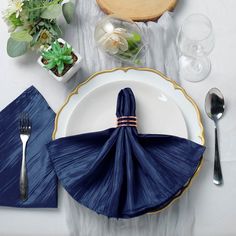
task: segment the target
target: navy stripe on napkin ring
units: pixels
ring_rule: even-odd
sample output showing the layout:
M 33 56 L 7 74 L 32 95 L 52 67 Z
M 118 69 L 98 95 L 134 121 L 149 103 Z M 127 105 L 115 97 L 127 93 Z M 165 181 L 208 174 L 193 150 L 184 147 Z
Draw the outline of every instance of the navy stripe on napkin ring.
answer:
M 135 116 L 120 116 L 122 117 L 118 117 L 117 120 L 117 127 L 137 127 L 137 117 Z

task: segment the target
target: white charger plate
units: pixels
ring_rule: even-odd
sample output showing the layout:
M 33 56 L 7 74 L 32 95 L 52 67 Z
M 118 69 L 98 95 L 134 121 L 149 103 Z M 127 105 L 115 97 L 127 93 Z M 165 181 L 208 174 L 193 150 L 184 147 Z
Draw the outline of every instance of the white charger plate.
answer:
M 196 104 L 191 97 L 187 94 L 185 90 L 174 81 L 168 78 L 160 72 L 153 69 L 145 68 L 135 68 L 130 67 L 126 68 L 119 68 L 98 72 L 91 76 L 83 83 L 78 86 L 68 97 L 65 103 L 57 114 L 55 121 L 55 126 L 53 134 L 53 139 L 84 133 L 98 131 L 116 126 L 116 115 L 115 117 L 117 95 L 120 90 L 126 87 L 130 87 L 135 94 L 138 120 L 138 129 L 140 133 L 154 133 L 169 134 L 187 138 L 199 144 L 204 144 L 204 130 L 202 124 L 199 110 Z M 178 198 L 184 191 L 180 191 L 176 196 L 172 202 Z M 196 176 L 201 166 L 201 162 L 199 167 L 194 176 Z M 191 181 L 189 181 L 184 190 L 189 186 Z

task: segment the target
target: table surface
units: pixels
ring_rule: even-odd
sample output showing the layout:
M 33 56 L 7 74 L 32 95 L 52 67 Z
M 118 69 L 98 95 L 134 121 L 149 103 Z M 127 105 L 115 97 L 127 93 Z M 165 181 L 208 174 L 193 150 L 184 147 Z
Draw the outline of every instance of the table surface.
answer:
M 198 104 L 201 111 L 204 125 L 207 143 L 207 150 L 205 156 L 205 164 L 199 177 L 195 180 L 190 193 L 195 209 L 195 216 L 194 235 L 199 236 L 208 236 L 212 235 L 217 236 L 232 236 L 236 235 L 236 228 L 235 224 L 236 214 L 236 141 L 236 124 L 235 120 L 236 114 L 236 107 L 233 105 L 236 101 L 236 72 L 235 61 L 236 49 L 235 45 L 236 39 L 236 0 L 180 0 L 174 14 L 174 18 L 178 26 L 179 26 L 185 17 L 193 13 L 202 13 L 207 15 L 212 21 L 214 27 L 215 39 L 215 47 L 210 56 L 212 63 L 212 71 L 209 77 L 204 81 L 197 83 L 193 83 L 185 81 L 181 81 L 182 85 Z M 6 45 L 8 37 L 7 27 L 2 19 L 0 19 L 0 35 L 1 41 L 0 48 L 1 77 L 0 75 L 0 110 L 3 108 L 28 87 L 33 84 L 40 91 L 54 111 L 58 110 L 71 89 L 67 86 L 54 80 L 43 70 L 38 65 L 31 61 L 37 59 L 33 54 L 26 57 L 14 59 L 7 56 L 6 49 Z M 11 229 L 13 228 L 17 235 L 29 235 L 33 232 L 37 235 L 45 235 L 40 232 L 47 232 L 47 235 L 69 235 L 69 231 L 65 217 L 65 205 L 55 210 L 46 210 L 50 213 L 45 216 L 43 211 L 33 209 L 27 211 L 22 215 L 21 209 L 0 208 L 0 235 L 15 235 Z M 212 175 L 214 148 L 214 134 L 213 123 L 209 120 L 204 112 L 204 101 L 206 93 L 212 87 L 216 87 L 220 89 L 225 96 L 226 104 L 226 111 L 223 119 L 219 122 L 220 136 L 220 147 L 224 180 L 225 182 L 223 187 L 217 187 L 212 184 Z M 2 0 L 0 7 L 0 11 L 4 10 L 7 6 L 7 0 Z M 32 219 L 24 227 L 16 220 L 20 218 L 22 223 L 26 219 Z M 59 199 L 60 203 L 64 199 Z

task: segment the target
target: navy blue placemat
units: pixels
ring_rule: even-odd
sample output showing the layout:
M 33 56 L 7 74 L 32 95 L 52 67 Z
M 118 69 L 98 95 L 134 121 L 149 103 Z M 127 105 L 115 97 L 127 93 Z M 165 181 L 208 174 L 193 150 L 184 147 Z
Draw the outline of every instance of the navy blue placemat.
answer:
M 52 208 L 57 207 L 57 179 L 52 164 L 48 158 L 45 145 L 50 142 L 53 130 L 55 114 L 42 96 L 35 87 L 31 86 L 16 99 L 0 112 L 0 205 L 13 207 Z M 19 117 L 22 112 L 28 112 L 32 125 L 32 130 L 30 138 L 28 142 L 26 153 L 26 161 L 28 180 L 28 200 L 24 201 L 20 201 L 19 181 L 22 157 L 22 145 L 19 132 Z

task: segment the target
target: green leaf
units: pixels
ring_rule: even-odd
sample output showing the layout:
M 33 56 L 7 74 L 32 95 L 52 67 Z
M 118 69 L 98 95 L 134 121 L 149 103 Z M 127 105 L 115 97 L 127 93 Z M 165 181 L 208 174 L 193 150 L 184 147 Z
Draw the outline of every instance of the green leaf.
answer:
M 44 26 L 45 24 L 46 23 L 42 21 L 38 23 L 38 26 Z
M 70 60 L 65 64 L 73 64 L 73 59 L 72 59 Z
M 56 63 L 55 62 L 51 62 L 47 64 L 44 66 L 44 67 L 48 69 L 49 70 L 50 70 L 56 66 Z
M 22 26 L 23 24 L 23 23 L 20 18 L 19 16 L 17 19 L 16 14 L 17 13 L 15 13 L 11 14 L 8 18 L 8 19 L 14 26 L 15 27 Z
M 142 38 L 141 39 L 141 35 L 135 32 L 132 33 L 134 42 L 139 43 L 140 43 Z
M 33 39 L 33 37 L 25 30 L 17 32 L 15 32 L 11 33 L 11 38 L 15 40 L 16 41 L 27 42 L 31 42 Z
M 54 59 L 54 55 L 53 55 L 48 52 L 43 52 L 42 54 L 43 58 L 47 60 Z
M 61 64 L 60 62 L 57 69 L 59 74 L 61 75 L 64 69 L 64 65 L 61 61 Z
M 70 24 L 73 18 L 75 10 L 75 7 L 73 3 L 71 2 L 66 2 L 68 3 L 64 3 L 62 7 L 62 11 L 65 19 L 68 24 Z
M 70 56 L 62 56 L 62 59 L 65 61 L 70 61 L 72 57 Z
M 57 38 L 61 37 L 62 35 L 62 30 L 60 28 L 57 24 L 52 24 L 50 29 L 49 29 L 52 34 L 56 36 L 57 36 Z
M 28 42 L 14 40 L 13 38 L 9 38 L 7 44 L 7 52 L 10 57 L 17 57 L 22 55 L 25 54 L 28 48 L 29 44 Z
M 56 53 L 60 53 L 61 51 L 61 47 L 59 42 L 57 41 L 55 41 L 52 45 L 52 51 L 54 51 Z
M 48 19 L 55 19 L 61 14 L 62 10 L 62 6 L 59 4 L 55 5 L 52 5 L 46 8 L 47 9 L 43 11 L 41 15 L 41 18 Z
M 30 46 L 31 44 L 31 47 L 35 45 L 37 42 L 39 38 L 41 31 L 37 31 L 39 32 L 34 33 L 32 37 L 33 37 L 33 41 L 32 39 Z

